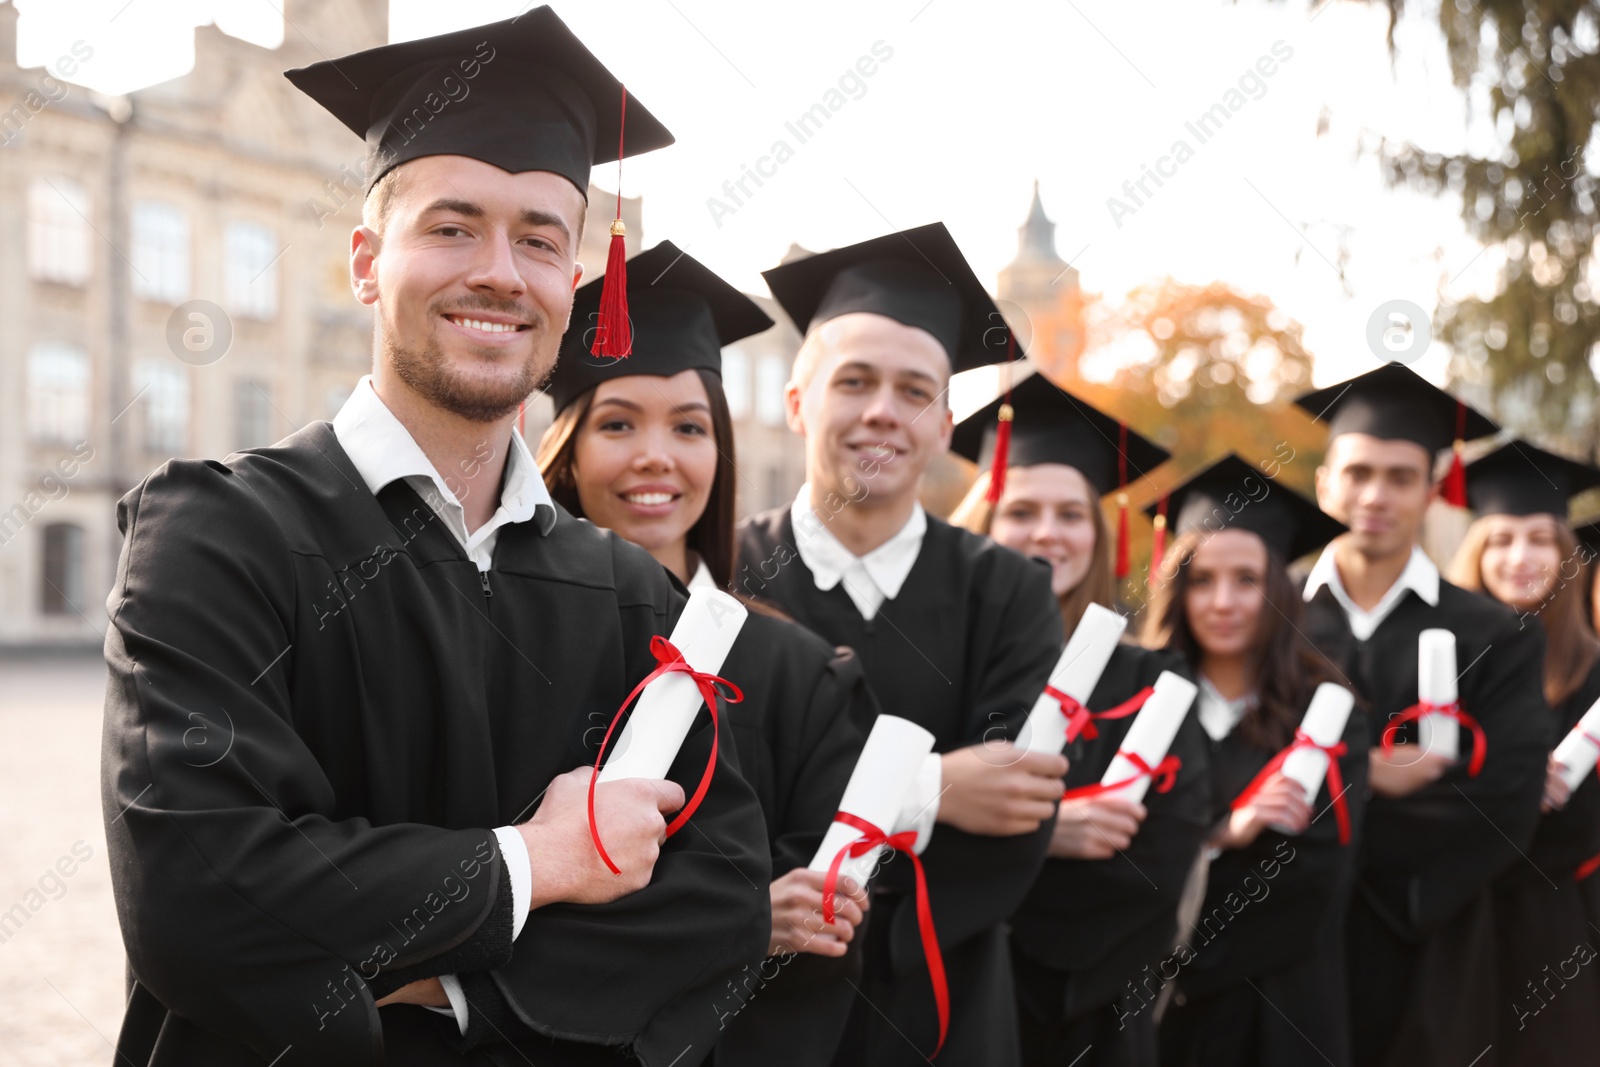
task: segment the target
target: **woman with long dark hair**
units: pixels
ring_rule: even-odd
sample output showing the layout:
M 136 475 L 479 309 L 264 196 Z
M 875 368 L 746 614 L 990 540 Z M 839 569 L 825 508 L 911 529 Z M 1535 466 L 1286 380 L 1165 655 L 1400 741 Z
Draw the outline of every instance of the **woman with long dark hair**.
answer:
M 539 445 L 537 461 L 553 499 L 564 508 L 643 547 L 686 585 L 726 589 L 734 569 L 735 440 L 720 373 L 722 347 L 773 325 L 758 305 L 667 241 L 628 261 L 628 296 L 635 351 L 620 360 L 589 353 L 590 321 L 598 307 L 602 280 L 580 287 L 549 391 L 557 412 Z M 726 716 L 740 769 L 760 798 L 772 852 L 772 929 L 767 960 L 752 960 L 744 975 L 706 993 L 706 1008 L 719 1022 L 718 1064 L 825 1063 L 832 1057 L 854 994 L 848 979 L 859 970 L 859 954 L 851 949 L 868 901 L 864 893 L 841 896 L 835 922 L 822 924 L 822 876 L 806 869 L 834 816 L 877 707 L 852 652 L 831 647 L 803 627 L 754 606 L 720 673 L 745 692 Z
M 1143 804 L 1112 794 L 1061 803 L 1046 864 L 1011 922 L 1013 970 L 1019 1011 L 1024 1064 L 1142 1065 L 1156 1063 L 1154 991 L 1144 990 L 1145 968 L 1156 964 L 1172 944 L 1181 889 L 1204 835 L 1208 792 L 1204 741 L 1191 712 L 1171 749 L 1183 762 L 1171 792 L 1148 791 Z M 980 463 L 980 475 L 951 521 L 1049 563 L 1067 634 L 1073 632 L 1090 604 L 1114 607 L 1113 545 L 1100 500 L 1120 487 L 1119 465 L 1139 475 L 1165 462 L 1167 452 L 1129 431 L 1119 464 L 1120 424 L 1036 374 L 1011 390 L 1012 415 L 1007 464 L 1001 474 L 993 468 L 1000 400 L 958 425 L 951 448 Z M 1100 781 L 1134 719 L 1114 709 L 1133 699 L 1165 670 L 1189 673 L 1180 656 L 1120 643 L 1085 706 L 1092 713 L 1113 712 L 1069 745 L 1068 790 Z
M 1545 632 L 1544 691 L 1560 732 L 1549 740 L 1552 750 L 1600 696 L 1600 644 L 1586 620 L 1588 590 L 1578 542 L 1566 518 L 1570 497 L 1600 485 L 1600 470 L 1558 456 L 1521 441 L 1513 441 L 1466 466 L 1469 505 L 1478 515 L 1453 559 L 1448 577 L 1460 587 L 1485 593 L 1520 614 L 1525 624 L 1540 624 Z M 1585 905 L 1587 893 L 1576 877 L 1600 848 L 1600 785 L 1591 773 L 1571 792 L 1552 752 L 1538 826 L 1524 859 L 1507 867 L 1492 884 L 1492 898 L 1499 985 L 1508 1010 L 1497 1046 L 1503 1063 L 1545 1063 L 1571 1057 L 1571 1050 L 1600 1046 L 1600 970 L 1573 958 L 1575 947 L 1592 944 L 1592 922 L 1600 921 Z
M 1182 653 L 1201 686 L 1198 717 L 1210 743 L 1212 791 L 1205 898 L 1193 930 L 1185 931 L 1169 964 L 1178 988 L 1160 1026 L 1163 1067 L 1288 1067 L 1324 1059 L 1337 1065 L 1349 1063 L 1341 919 L 1354 883 L 1355 836 L 1364 807 L 1367 755 L 1365 716 L 1354 708 L 1343 730 L 1343 752 L 1330 745 L 1337 772 L 1310 797 L 1300 782 L 1267 765 L 1293 743 L 1316 686 L 1342 674 L 1312 647 L 1299 628 L 1300 602 L 1286 565 L 1338 535 L 1344 528 L 1307 500 L 1231 453 L 1187 481 L 1169 495 L 1175 535 L 1146 619 L 1145 643 Z

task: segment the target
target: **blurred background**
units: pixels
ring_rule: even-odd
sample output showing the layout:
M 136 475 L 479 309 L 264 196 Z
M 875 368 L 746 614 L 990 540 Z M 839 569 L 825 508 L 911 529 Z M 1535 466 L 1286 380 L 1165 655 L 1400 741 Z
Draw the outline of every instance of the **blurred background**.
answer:
M 1175 451 L 1175 461 L 1133 491 L 1141 504 L 1228 448 L 1281 463 L 1284 480 L 1309 489 L 1323 436 L 1287 399 L 1398 358 L 1545 446 L 1582 458 L 1596 458 L 1595 173 L 1590 143 L 1600 105 L 1600 24 L 1595 5 L 1554 0 L 1025 2 L 948 0 L 760 5 L 712 0 L 568 1 L 556 11 L 678 138 L 676 146 L 627 162 L 620 177 L 631 252 L 668 238 L 776 311 L 758 273 L 783 260 L 940 219 L 949 226 L 1045 374 Z M 106 1061 L 120 1020 L 123 973 L 96 786 L 105 606 L 119 549 L 114 502 L 168 457 L 222 457 L 332 417 L 371 362 L 371 314 L 351 297 L 345 258 L 361 207 L 362 143 L 283 80 L 281 71 L 360 49 L 513 16 L 524 0 L 0 0 L 0 738 L 0 1065 Z M 804 476 L 799 445 L 783 426 L 781 392 L 799 337 L 784 323 L 725 352 L 724 379 L 737 424 L 740 506 L 745 513 L 790 501 Z M 591 277 L 601 272 L 619 172 L 596 168 L 583 260 Z M 943 514 L 972 475 L 952 458 L 928 478 L 927 505 Z M 999 382 L 985 370 L 952 385 L 957 417 L 991 399 Z M 1429 521 L 1428 546 L 1441 559 L 1466 521 L 1444 507 Z M 536 398 L 526 430 L 536 440 L 549 412 Z M 1150 532 L 1135 515 L 1136 557 Z

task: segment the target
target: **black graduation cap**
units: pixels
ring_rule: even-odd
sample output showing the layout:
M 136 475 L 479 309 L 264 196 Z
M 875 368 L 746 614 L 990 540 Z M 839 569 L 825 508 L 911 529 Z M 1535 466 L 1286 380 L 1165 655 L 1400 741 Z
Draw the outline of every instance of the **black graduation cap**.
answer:
M 1024 355 L 1021 345 L 1007 345 L 1010 332 L 1000 312 L 943 223 L 932 223 L 786 263 L 762 273 L 774 296 L 803 335 L 811 326 L 851 312 L 872 312 L 927 331 L 942 344 L 956 373 Z
M 1525 441 L 1515 439 L 1466 465 L 1466 487 L 1470 507 L 1481 515 L 1494 514 L 1521 516 L 1547 513 L 1566 519 L 1571 497 L 1600 485 L 1600 468 L 1574 461 L 1539 448 Z
M 1455 453 L 1444 488 L 1445 501 L 1456 506 L 1466 506 L 1460 451 L 1463 442 L 1496 433 L 1498 425 L 1464 401 L 1437 388 L 1402 364 L 1390 363 L 1337 385 L 1309 392 L 1294 400 L 1297 405 L 1328 425 L 1330 439 L 1343 433 L 1357 432 L 1388 440 L 1406 440 L 1420 445 L 1432 455 L 1454 445 Z
M 423 156 L 447 154 L 472 157 L 513 173 L 540 170 L 562 174 L 587 196 L 590 167 L 672 144 L 672 134 L 635 100 L 627 100 L 624 138 L 624 88 L 547 5 L 507 20 L 418 40 L 381 46 L 285 72 L 286 77 L 368 142 L 367 190 L 397 164 Z
M 633 328 L 634 352 L 625 360 L 592 355 L 590 336 L 599 317 L 604 278 L 590 282 L 576 290 L 570 322 L 547 390 L 558 411 L 604 380 L 630 375 L 670 377 L 688 369 L 704 369 L 720 375 L 722 347 L 770 328 L 775 323 L 754 301 L 667 240 L 627 260 L 627 292 Z
M 1296 560 L 1345 532 L 1348 527 L 1321 511 L 1315 503 L 1274 479 L 1232 452 L 1187 479 L 1167 495 L 1176 537 L 1194 529 L 1217 530 L 1236 527 L 1256 534 L 1285 562 Z M 1145 512 L 1153 516 L 1157 505 L 1151 505 Z
M 1010 389 L 1009 403 L 1014 411 L 1006 464 L 1011 468 L 1047 463 L 1068 465 L 1080 471 L 1102 497 L 1145 475 L 1170 458 L 1170 453 L 1080 398 L 1055 385 L 1041 373 L 1035 373 Z M 992 466 L 997 441 L 999 416 L 1008 399 L 1002 395 L 955 426 L 950 449 L 987 470 Z

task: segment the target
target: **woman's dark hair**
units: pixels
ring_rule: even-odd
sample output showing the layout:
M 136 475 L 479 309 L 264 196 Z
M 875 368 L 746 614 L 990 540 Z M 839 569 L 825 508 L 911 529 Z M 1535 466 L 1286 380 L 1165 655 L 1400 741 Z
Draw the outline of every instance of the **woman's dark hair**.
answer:
M 1324 681 L 1341 681 L 1337 671 L 1301 632 L 1302 604 L 1282 558 L 1268 547 L 1263 591 L 1265 599 L 1254 657 L 1257 670 L 1257 702 L 1240 721 L 1234 732 L 1253 748 L 1274 752 L 1290 743 L 1316 687 Z M 1211 531 L 1192 530 L 1178 537 L 1171 547 L 1150 604 L 1143 635 L 1146 646 L 1171 648 L 1181 652 L 1192 669 L 1198 673 L 1204 654 L 1189 625 L 1185 605 L 1194 553 Z
M 709 402 L 714 444 L 720 457 L 704 512 L 687 533 L 687 546 L 706 564 L 718 588 L 728 590 L 735 567 L 735 496 L 736 492 L 733 424 L 720 377 L 706 370 L 697 369 Z M 552 498 L 575 516 L 584 517 L 573 470 L 578 433 L 588 418 L 596 391 L 593 387 L 573 399 L 555 418 L 540 440 L 535 459 Z

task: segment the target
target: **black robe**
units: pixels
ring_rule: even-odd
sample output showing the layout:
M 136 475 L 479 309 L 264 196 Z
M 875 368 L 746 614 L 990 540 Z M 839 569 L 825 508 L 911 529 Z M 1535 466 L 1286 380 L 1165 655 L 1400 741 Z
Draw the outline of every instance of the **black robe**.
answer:
M 1148 1067 L 1155 1063 L 1155 987 L 1146 987 L 1147 973 L 1169 955 L 1177 930 L 1177 911 L 1187 877 L 1209 828 L 1210 794 L 1207 745 L 1196 715 L 1191 707 L 1169 750 L 1183 762 L 1172 791 L 1164 794 L 1149 789 L 1144 799 L 1147 817 L 1127 850 L 1108 860 L 1047 859 L 1034 886 L 1011 921 L 1012 949 L 1025 1064 L 1056 1065 L 1076 1061 L 1080 1067 Z M 1167 670 L 1188 678 L 1190 671 L 1179 653 L 1121 644 L 1115 649 L 1086 706 L 1101 712 L 1131 697 Z M 1071 764 L 1066 784 L 1069 789 L 1100 782 L 1137 715 L 1097 722 L 1098 737 L 1077 739 L 1066 750 Z
M 1541 816 L 1525 863 L 1518 861 L 1504 870 L 1494 882 L 1493 896 L 1502 1007 L 1500 1048 L 1506 1063 L 1558 1063 L 1574 1058 L 1575 1050 L 1600 1050 L 1600 964 L 1595 961 L 1600 931 L 1591 927 L 1582 886 L 1573 879 L 1577 868 L 1600 850 L 1600 783 L 1592 771 L 1572 794 L 1565 808 Z M 1600 666 L 1598 662 L 1578 688 L 1555 708 L 1559 741 L 1600 697 Z
M 1460 1065 L 1486 1053 L 1477 1067 L 1495 1067 L 1496 1022 L 1506 1011 L 1496 986 L 1488 887 L 1492 879 L 1525 851 L 1533 836 L 1553 734 L 1553 720 L 1542 694 L 1543 635 L 1537 626 L 1524 626 L 1507 608 L 1440 579 L 1437 607 L 1408 591 L 1367 641 L 1357 641 L 1331 589 L 1321 588 L 1307 605 L 1303 629 L 1316 648 L 1344 670 L 1368 703 L 1369 743 L 1376 746 L 1390 718 L 1417 702 L 1418 636 L 1425 628 L 1446 628 L 1455 633 L 1460 706 L 1481 724 L 1487 739 L 1487 757 L 1478 778 L 1468 775 L 1472 736 L 1464 726 L 1460 733 L 1462 760 L 1435 782 L 1404 798 L 1369 798 L 1346 934 L 1353 1058 L 1357 1064 Z M 1416 723 L 1407 723 L 1400 734 L 1407 744 L 1417 744 Z
M 1266 829 L 1246 848 L 1224 850 L 1208 863 L 1206 896 L 1194 928 L 1182 938 L 1186 949 L 1176 963 L 1178 992 L 1161 1025 L 1162 1063 L 1168 1067 L 1200 1067 L 1217 1062 L 1246 1067 L 1291 1067 L 1325 1060 L 1339 1067 L 1350 1063 L 1342 924 L 1353 887 L 1368 786 L 1369 725 L 1363 709 L 1353 708 L 1341 738 L 1348 749 L 1338 763 L 1351 830 L 1350 844 L 1341 846 L 1333 798 L 1324 779 L 1313 803 L 1313 823 L 1297 837 Z M 1210 740 L 1213 826 L 1229 817 L 1232 803 L 1278 751 L 1249 746 L 1235 731 L 1218 742 Z
M 730 708 L 729 721 L 741 771 L 757 793 L 766 820 L 774 879 L 810 863 L 835 815 L 878 708 L 857 657 L 849 648 L 834 648 L 798 624 L 752 610 L 730 654 L 726 674 L 751 658 L 762 667 L 743 672 L 745 701 Z M 823 1064 L 830 1060 L 842 1034 L 861 974 L 861 936 L 856 937 L 844 957 L 830 958 L 808 953 L 785 953 L 753 960 L 723 988 L 717 1009 L 723 1033 L 712 1058 L 717 1067 L 764 1067 L 774 1063 Z
M 828 641 L 855 648 L 884 712 L 905 717 L 934 733 L 936 752 L 1016 737 L 1059 655 L 1063 637 L 1060 616 L 1044 565 L 930 516 L 919 554 L 898 596 L 885 602 L 871 622 L 864 620 L 841 585 L 821 592 L 798 553 L 787 507 L 755 517 L 741 526 L 736 592 L 770 599 Z M 949 979 L 951 1019 L 948 1041 L 938 1061 L 944 1067 L 1017 1063 L 1017 1028 L 1004 923 L 1025 896 L 1043 861 L 1054 819 L 1032 833 L 1007 837 L 978 837 L 941 823 L 924 853 L 933 913 Z M 937 1018 L 915 914 L 911 864 L 893 856 L 875 881 L 874 903 L 865 941 L 863 982 L 836 1063 L 922 1064 L 937 1042 Z
M 624 1047 L 646 1064 L 701 1062 L 719 1032 L 710 1004 L 730 974 L 763 950 L 769 934 L 768 849 L 755 794 L 725 757 L 694 820 L 664 846 L 647 888 L 602 906 L 559 904 L 533 910 L 513 944 L 510 883 L 491 828 L 526 820 L 554 776 L 592 762 L 606 723 L 631 687 L 653 667 L 649 638 L 669 631 L 684 602 L 660 566 L 642 551 L 561 511 L 500 529 L 492 571 L 482 575 L 434 513 L 402 479 L 373 497 L 326 423 L 315 423 L 275 446 L 216 461 L 170 461 L 118 504 L 125 541 L 109 609 L 108 682 L 102 758 L 103 799 L 115 894 L 133 985 L 117 1061 L 134 1064 L 262 1064 L 617 1063 Z M 457 972 L 472 1008 L 468 1053 L 453 1019 L 405 1004 L 376 1009 L 373 1002 L 407 981 Z M 701 715 L 670 775 L 692 792 L 710 750 L 709 716 Z

